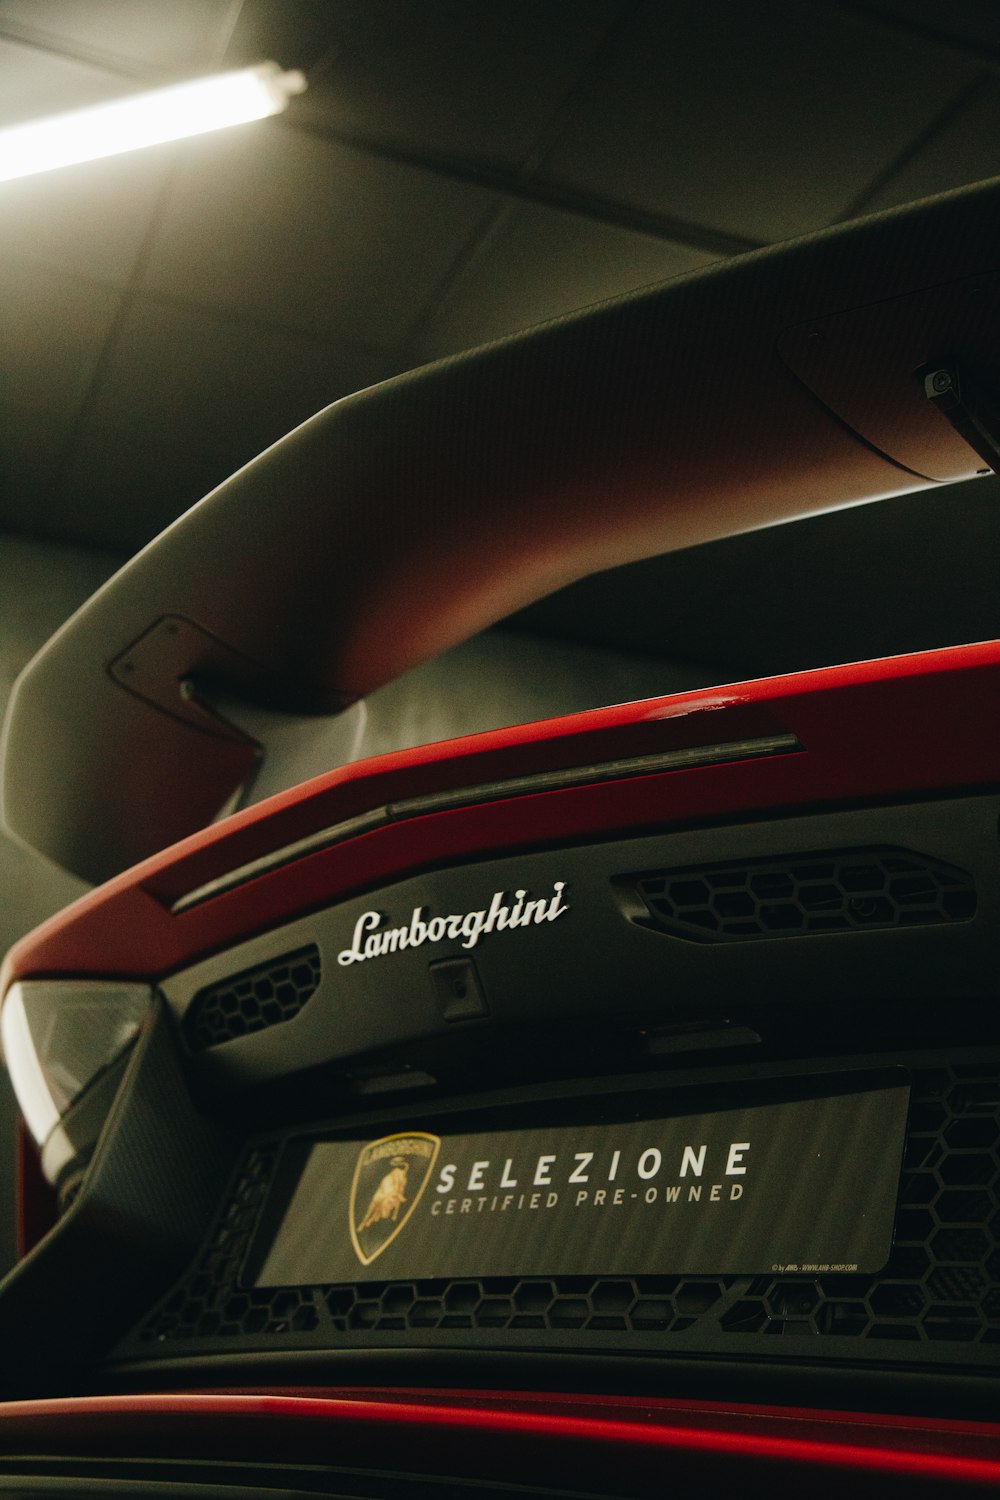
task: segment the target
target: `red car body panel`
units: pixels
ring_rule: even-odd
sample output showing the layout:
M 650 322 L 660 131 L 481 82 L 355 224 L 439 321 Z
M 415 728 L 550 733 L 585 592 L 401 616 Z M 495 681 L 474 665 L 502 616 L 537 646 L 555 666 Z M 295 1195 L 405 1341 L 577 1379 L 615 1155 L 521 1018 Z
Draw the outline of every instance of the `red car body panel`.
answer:
M 1000 782 L 1000 642 L 987 642 L 645 700 L 358 761 L 279 794 L 175 845 L 83 897 L 11 948 L 0 973 L 0 990 L 19 978 L 66 977 L 155 978 L 312 908 L 451 860 L 620 832 L 753 817 L 758 813 L 961 791 Z M 170 909 L 183 894 L 308 835 L 400 798 L 484 784 L 556 768 L 592 765 L 627 757 L 782 733 L 793 734 L 802 748 L 791 753 L 595 782 L 586 786 L 485 800 L 458 809 L 413 816 L 292 860 L 182 912 Z
M 21 1454 L 134 1457 L 148 1461 L 184 1454 L 186 1459 L 237 1460 L 245 1464 L 292 1463 L 454 1477 L 489 1477 L 496 1483 L 610 1486 L 610 1494 L 651 1495 L 693 1487 L 706 1496 L 732 1492 L 753 1496 L 789 1493 L 800 1486 L 813 1496 L 879 1496 L 892 1479 L 906 1484 L 908 1496 L 1000 1487 L 1000 1426 L 845 1412 L 818 1413 L 771 1407 L 553 1394 L 535 1398 L 520 1393 L 346 1389 L 342 1390 L 152 1394 L 13 1402 L 0 1407 L 0 1458 Z

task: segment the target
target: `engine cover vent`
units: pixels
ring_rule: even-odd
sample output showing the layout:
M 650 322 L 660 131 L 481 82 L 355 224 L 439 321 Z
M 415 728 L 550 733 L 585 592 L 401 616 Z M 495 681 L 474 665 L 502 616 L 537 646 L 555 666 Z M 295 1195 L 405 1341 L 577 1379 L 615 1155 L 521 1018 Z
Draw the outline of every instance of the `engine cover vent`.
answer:
M 197 1052 L 292 1019 L 298 1014 L 318 988 L 321 976 L 321 961 L 317 945 L 311 944 L 235 974 L 202 989 L 196 993 L 184 1017 L 183 1026 L 190 1050 Z
M 636 920 L 677 937 L 703 942 L 724 942 L 904 927 L 965 921 L 975 914 L 977 899 L 972 876 L 934 859 L 902 849 L 885 847 L 782 856 L 643 873 L 622 880 L 638 893 L 646 909 Z

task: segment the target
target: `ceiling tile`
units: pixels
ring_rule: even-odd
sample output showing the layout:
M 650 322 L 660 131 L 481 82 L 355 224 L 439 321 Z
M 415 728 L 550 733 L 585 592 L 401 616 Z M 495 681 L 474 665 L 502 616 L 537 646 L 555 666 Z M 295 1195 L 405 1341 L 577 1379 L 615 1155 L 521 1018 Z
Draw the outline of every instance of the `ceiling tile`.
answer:
M 120 306 L 120 295 L 106 288 L 18 262 L 0 261 L 0 289 L 4 310 L 4 355 L 0 384 L 0 526 L 14 530 L 44 530 L 48 520 L 53 480 L 63 447 L 67 441 Z
M 864 16 L 898 23 L 901 33 L 915 32 L 967 47 L 1000 53 L 1000 11 L 995 0 L 953 0 L 945 7 L 937 0 L 869 0 L 861 7 Z
M 214 64 L 220 60 L 237 9 L 232 0 L 171 0 L 167 5 L 144 0 L 27 0 L 0 0 L 0 27 L 56 49 L 62 48 L 109 64 L 137 68 L 142 72 L 168 74 Z
M 1000 85 L 984 80 L 984 87 L 909 159 L 865 200 L 865 212 L 874 211 L 954 188 L 1000 174 Z
M 0 256 L 22 256 L 48 267 L 119 284 L 128 280 L 176 148 L 168 146 L 74 166 L 0 184 Z M 135 91 L 135 83 L 109 71 L 0 39 L 0 125 L 95 104 Z
M 758 0 L 753 4 L 704 4 L 697 0 L 645 5 L 543 168 L 543 177 L 613 200 L 767 242 L 803 233 L 837 218 L 975 77 L 974 67 L 919 41 L 877 33 L 850 18 L 792 0 Z
M 623 0 L 508 0 L 501 4 L 472 3 L 468 0 L 336 0 L 322 7 L 327 53 L 321 71 L 296 107 L 301 116 L 370 140 L 405 145 L 409 150 L 484 159 L 496 165 L 516 165 L 523 160 L 601 44 L 623 7 Z M 310 0 L 279 4 L 247 0 L 233 42 L 245 55 L 274 55 L 286 65 L 307 68 L 320 41 L 316 7 Z
M 413 320 L 451 272 L 452 265 L 494 201 L 485 191 L 306 136 L 272 122 L 186 143 L 183 162 L 150 257 L 146 278 L 147 289 L 198 302 L 211 309 L 269 320 L 281 326 L 390 348 L 404 340 Z
M 137 298 L 124 319 L 83 434 L 47 518 L 48 533 L 125 553 L 136 548 L 257 453 L 325 405 L 388 374 L 383 358 L 366 349 L 333 346 L 320 340 L 257 329 L 149 298 Z
M 423 357 L 438 356 L 499 337 L 590 304 L 705 265 L 716 257 L 696 250 L 536 204 L 519 202 L 507 205 L 493 233 L 481 245 L 446 296 L 419 344 Z
M 164 188 L 176 148 L 166 147 L 75 166 L 0 184 L 0 256 L 16 256 L 58 270 L 120 285 L 130 278 L 158 200 Z
M 0 126 L 99 103 L 134 90 L 134 82 L 87 63 L 55 55 L 5 39 L 0 33 Z

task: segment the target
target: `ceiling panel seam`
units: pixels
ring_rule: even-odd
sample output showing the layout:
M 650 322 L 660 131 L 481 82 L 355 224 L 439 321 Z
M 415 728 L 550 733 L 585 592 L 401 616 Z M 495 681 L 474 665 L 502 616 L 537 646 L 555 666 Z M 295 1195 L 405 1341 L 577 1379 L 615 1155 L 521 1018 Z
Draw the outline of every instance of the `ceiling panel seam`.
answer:
M 166 81 L 162 70 L 148 67 L 113 53 L 75 43 L 39 28 L 3 19 L 0 23 L 0 39 L 66 60 L 94 67 L 118 78 L 143 83 Z
M 984 72 L 963 87 L 911 141 L 876 176 L 840 215 L 840 221 L 847 221 L 865 214 L 868 204 L 874 200 L 882 190 L 938 137 L 972 104 L 995 86 L 993 75 Z
M 0 39 L 31 48 L 62 59 L 92 66 L 121 78 L 144 83 L 169 83 L 177 77 L 176 71 L 147 65 L 114 52 L 81 44 L 44 27 L 0 17 Z M 204 50 L 206 60 L 211 66 L 221 67 L 245 7 L 245 0 L 231 0 L 220 21 L 215 42 Z
M 223 64 L 244 10 L 246 0 L 230 0 L 227 10 L 221 19 L 214 49 L 219 67 Z
M 526 179 L 490 164 L 444 154 L 410 150 L 386 144 L 352 132 L 298 122 L 286 116 L 270 122 L 275 126 L 356 150 L 376 158 L 491 191 L 508 198 L 523 200 L 723 257 L 758 249 L 770 242 L 758 238 L 736 234 L 589 193 L 548 180 Z
M 530 180 L 555 147 L 577 114 L 587 94 L 602 75 L 608 71 L 619 52 L 640 11 L 647 8 L 648 0 L 628 0 L 607 27 L 603 37 L 553 108 L 548 119 L 539 131 L 534 143 L 521 162 L 517 176 Z
M 932 26 L 894 12 L 890 13 L 860 0 L 805 0 L 814 9 L 839 18 L 853 20 L 863 25 L 871 32 L 895 41 L 903 39 L 920 42 L 942 54 L 967 62 L 974 63 L 977 67 L 995 74 L 1000 73 L 1000 50 L 985 43 L 968 41 L 949 30 Z M 942 14 L 947 15 L 947 10 L 942 6 Z
M 585 93 L 608 65 L 645 0 L 626 0 L 606 27 L 603 35 L 556 103 L 514 172 L 508 174 L 512 186 L 531 184 L 539 167 L 566 130 Z M 451 291 L 457 286 L 470 267 L 492 242 L 508 215 L 513 193 L 500 191 L 500 199 L 487 210 L 459 248 L 436 288 L 427 298 L 398 347 L 416 356 L 426 335 Z
M 95 364 L 90 381 L 78 407 L 66 438 L 61 448 L 53 470 L 54 487 L 60 489 L 73 461 L 77 444 L 86 430 L 88 420 L 96 402 L 122 332 L 142 285 L 155 241 L 165 216 L 180 161 L 180 151 L 176 148 L 153 206 L 118 306 Z M 214 44 L 207 49 L 207 59 L 212 67 L 221 65 L 243 11 L 245 0 L 231 0 L 221 21 Z
M 78 407 L 66 438 L 61 448 L 53 471 L 55 488 L 59 491 L 72 462 L 77 444 L 83 435 L 121 334 L 141 287 L 154 242 L 164 217 L 178 167 L 179 153 L 176 147 L 173 160 L 167 170 L 146 226 L 119 304 L 96 362 L 88 387 Z

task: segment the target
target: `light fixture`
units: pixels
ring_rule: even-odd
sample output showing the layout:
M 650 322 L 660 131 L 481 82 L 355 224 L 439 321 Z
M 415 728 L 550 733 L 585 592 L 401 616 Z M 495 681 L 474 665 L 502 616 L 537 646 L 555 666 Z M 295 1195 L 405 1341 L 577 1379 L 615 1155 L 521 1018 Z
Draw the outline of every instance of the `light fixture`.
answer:
M 0 130 L 0 182 L 204 133 L 275 114 L 285 109 L 290 98 L 306 89 L 306 79 L 300 71 L 284 71 L 275 62 L 265 62 L 253 67 L 209 76 Z

